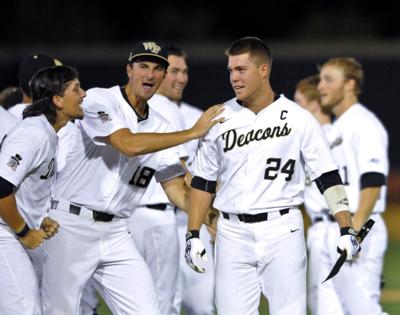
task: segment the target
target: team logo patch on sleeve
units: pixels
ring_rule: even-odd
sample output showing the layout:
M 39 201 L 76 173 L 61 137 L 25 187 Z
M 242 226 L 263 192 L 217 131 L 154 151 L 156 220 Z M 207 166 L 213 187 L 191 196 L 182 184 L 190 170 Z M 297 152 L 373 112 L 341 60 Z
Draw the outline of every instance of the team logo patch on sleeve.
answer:
M 105 122 L 110 121 L 113 119 L 109 117 L 109 114 L 108 114 L 103 111 L 98 111 L 100 112 L 97 112 L 99 116 L 98 116 L 102 123 L 107 123 Z
M 11 156 L 11 157 L 7 164 L 13 171 L 16 171 L 16 168 L 20 165 L 20 161 L 22 161 L 22 157 L 18 154 L 15 154 L 15 156 Z

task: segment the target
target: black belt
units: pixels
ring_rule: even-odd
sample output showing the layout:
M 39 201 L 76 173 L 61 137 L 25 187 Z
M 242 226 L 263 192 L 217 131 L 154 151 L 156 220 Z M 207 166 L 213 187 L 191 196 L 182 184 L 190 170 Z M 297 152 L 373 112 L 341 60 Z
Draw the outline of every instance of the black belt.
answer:
M 164 211 L 167 209 L 168 204 L 164 203 L 160 203 L 158 204 L 149 204 L 144 206 L 151 209 L 152 209 Z
M 315 217 L 312 223 L 314 224 L 320 222 L 327 220 L 327 221 L 332 222 L 336 222 L 336 221 L 333 215 L 331 214 L 324 214 L 326 215 L 322 216 Z
M 115 216 L 114 215 L 103 212 L 87 209 L 92 212 L 93 218 L 94 221 L 105 222 L 109 222 L 113 220 Z M 70 204 L 69 207 L 69 212 L 76 215 L 80 215 L 81 209 L 81 207 L 76 205 Z M 51 207 L 52 209 L 56 209 L 58 205 L 59 202 L 56 200 L 51 200 Z
M 268 212 L 264 212 L 266 213 L 261 213 L 253 215 L 251 214 L 237 214 L 237 218 L 238 217 L 240 221 L 247 223 L 253 223 L 260 222 L 268 220 Z M 288 213 L 290 208 L 286 208 L 286 209 L 279 210 L 280 215 L 282 216 Z M 228 213 L 222 212 L 223 218 L 228 219 L 230 218 L 230 215 Z

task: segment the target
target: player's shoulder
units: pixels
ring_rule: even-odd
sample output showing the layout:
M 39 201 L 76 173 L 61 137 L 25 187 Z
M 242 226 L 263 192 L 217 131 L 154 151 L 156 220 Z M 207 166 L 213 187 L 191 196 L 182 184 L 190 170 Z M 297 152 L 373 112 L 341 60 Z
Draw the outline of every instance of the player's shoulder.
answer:
M 181 115 L 181 114 L 177 105 L 177 104 L 172 101 L 165 96 L 155 93 L 148 101 L 149 106 L 164 116 L 166 116 Z
M 45 142 L 53 142 L 57 139 L 55 131 L 43 114 L 39 116 L 28 117 L 19 122 L 15 126 L 10 132 L 7 137 L 8 139 L 19 143 L 21 142 L 26 143 L 33 147 L 36 146 L 41 146 Z
M 110 88 L 103 88 L 97 87 L 91 88 L 86 91 L 86 96 L 83 101 L 83 106 L 85 107 L 90 106 L 93 104 L 108 104 L 111 102 L 116 101 L 116 100 L 121 94 L 121 98 L 122 96 L 119 86 L 114 86 Z
M 377 128 L 381 129 L 386 130 L 386 129 L 382 122 L 377 115 L 365 106 L 359 103 L 356 103 L 350 107 L 348 111 L 343 114 L 346 118 L 347 125 L 351 125 L 353 129 L 358 130 L 369 130 L 371 131 Z
M 180 104 L 180 108 L 184 115 L 197 116 L 202 116 L 200 115 L 204 112 L 199 108 L 185 102 L 181 102 Z
M 159 112 L 157 111 L 153 108 L 149 106 L 149 109 L 148 118 L 145 120 L 138 123 L 145 127 L 147 132 L 161 132 L 169 130 L 171 122 Z M 144 132 L 143 126 L 140 132 Z

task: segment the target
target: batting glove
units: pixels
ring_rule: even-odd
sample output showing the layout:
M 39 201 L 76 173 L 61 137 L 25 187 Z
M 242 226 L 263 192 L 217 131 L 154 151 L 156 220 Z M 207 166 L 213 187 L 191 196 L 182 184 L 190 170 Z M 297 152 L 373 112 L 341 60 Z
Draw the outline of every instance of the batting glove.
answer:
M 346 261 L 351 261 L 355 255 L 357 255 L 361 248 L 358 242 L 356 237 L 356 233 L 352 228 L 348 227 L 345 227 L 340 229 L 341 235 L 337 248 L 338 253 L 341 254 L 344 250 L 346 253 Z
M 199 237 L 199 230 L 190 230 L 186 235 L 186 243 L 185 258 L 188 265 L 195 271 L 200 273 L 204 273 L 206 269 L 202 266 L 209 261 L 206 255 L 206 251 Z

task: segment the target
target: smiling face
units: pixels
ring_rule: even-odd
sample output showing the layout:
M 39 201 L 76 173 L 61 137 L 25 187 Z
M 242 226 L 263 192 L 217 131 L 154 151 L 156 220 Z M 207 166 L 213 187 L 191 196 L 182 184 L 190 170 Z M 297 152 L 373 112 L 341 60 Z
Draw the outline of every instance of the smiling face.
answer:
M 78 79 L 73 80 L 66 83 L 67 87 L 62 95 L 57 95 L 53 96 L 53 101 L 61 111 L 69 120 L 75 119 L 79 119 L 83 118 L 83 112 L 81 106 L 83 100 L 87 93 L 81 88 L 80 83 Z
M 158 92 L 173 101 L 179 103 L 182 98 L 183 92 L 188 82 L 188 68 L 184 57 L 182 56 L 169 55 L 168 57 L 169 65 L 166 76 L 159 89 Z
M 245 102 L 250 102 L 260 94 L 263 88 L 265 81 L 269 74 L 269 65 L 264 63 L 259 66 L 255 60 L 255 57 L 251 57 L 249 53 L 244 53 L 242 54 L 229 56 L 228 61 L 228 70 L 230 74 L 230 82 L 238 100 Z
M 164 79 L 166 70 L 164 66 L 156 62 L 148 61 L 138 61 L 127 65 L 127 73 L 129 80 L 127 84 L 135 98 L 137 103 L 145 102 L 152 97 Z

